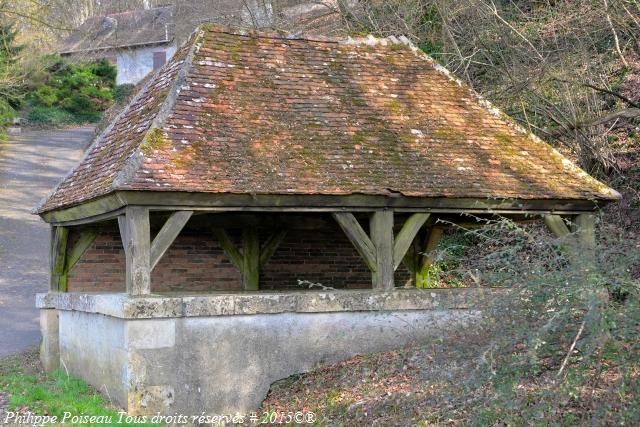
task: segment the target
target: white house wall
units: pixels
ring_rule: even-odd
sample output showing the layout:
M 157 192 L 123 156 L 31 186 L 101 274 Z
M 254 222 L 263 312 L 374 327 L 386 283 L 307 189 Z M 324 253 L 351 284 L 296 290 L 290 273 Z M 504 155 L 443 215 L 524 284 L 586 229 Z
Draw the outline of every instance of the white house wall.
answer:
M 123 84 L 136 84 L 153 71 L 153 56 L 154 52 L 166 51 L 166 61 L 169 61 L 176 51 L 176 44 L 170 44 L 172 45 L 153 46 L 128 49 L 118 51 L 116 55 L 118 73 L 117 74 L 116 82 L 118 85 Z

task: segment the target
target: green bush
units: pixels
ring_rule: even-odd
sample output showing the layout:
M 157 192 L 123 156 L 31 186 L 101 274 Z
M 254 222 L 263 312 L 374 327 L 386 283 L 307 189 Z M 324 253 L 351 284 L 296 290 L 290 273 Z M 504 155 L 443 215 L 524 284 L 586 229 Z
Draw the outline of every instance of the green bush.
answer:
M 81 63 L 70 63 L 58 57 L 50 57 L 46 72 L 39 75 L 37 80 L 32 85 L 26 97 L 27 101 L 26 115 L 30 122 L 38 125 L 57 126 L 100 121 L 101 113 L 112 105 L 116 91 L 115 86 L 116 69 L 107 59 Z
M 115 87 L 114 92 L 114 99 L 116 103 L 121 103 L 125 101 L 131 97 L 136 86 L 132 84 L 123 84 Z

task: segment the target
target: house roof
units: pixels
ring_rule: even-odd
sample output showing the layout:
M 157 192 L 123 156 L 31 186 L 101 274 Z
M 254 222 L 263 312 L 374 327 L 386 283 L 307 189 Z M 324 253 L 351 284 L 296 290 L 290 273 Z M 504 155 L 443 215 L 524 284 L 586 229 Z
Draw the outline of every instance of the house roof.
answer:
M 135 10 L 89 18 L 75 31 L 61 42 L 58 51 L 62 54 L 67 54 L 147 45 L 160 44 L 171 42 L 174 37 L 174 6 L 164 6 L 141 10 Z
M 290 39 L 273 33 L 245 32 L 207 24 L 202 26 L 163 69 L 151 78 L 134 100 L 93 143 L 83 160 L 59 185 L 38 212 L 73 206 L 118 190 L 199 192 L 220 194 L 377 195 L 435 198 L 463 198 L 611 200 L 619 197 L 618 193 L 586 174 L 546 143 L 522 129 L 403 38 L 330 40 Z

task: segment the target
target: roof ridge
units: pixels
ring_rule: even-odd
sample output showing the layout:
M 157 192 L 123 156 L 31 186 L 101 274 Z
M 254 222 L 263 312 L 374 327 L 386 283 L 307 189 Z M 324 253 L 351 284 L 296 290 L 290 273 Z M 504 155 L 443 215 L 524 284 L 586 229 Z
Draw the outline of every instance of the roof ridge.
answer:
M 138 171 L 142 163 L 144 157 L 144 153 L 141 147 L 154 133 L 156 129 L 162 130 L 164 122 L 169 115 L 177 99 L 179 93 L 184 88 L 183 84 L 192 66 L 194 56 L 200 48 L 200 42 L 205 33 L 199 29 L 193 32 L 189 39 L 184 43 L 191 45 L 176 76 L 175 80 L 170 87 L 163 102 L 148 128 L 145 132 L 143 137 L 133 152 L 125 162 L 121 170 L 119 171 L 111 184 L 111 190 L 116 190 L 119 186 L 127 184 L 135 175 Z M 154 80 L 151 78 L 148 84 Z M 145 87 L 140 93 L 144 92 Z M 160 73 L 159 69 L 156 73 Z
M 118 16 L 129 14 L 144 12 L 149 12 L 154 11 L 160 9 L 167 9 L 171 8 L 175 9 L 175 5 L 168 4 L 145 9 L 132 9 L 124 11 L 119 12 L 115 12 L 102 15 L 97 15 L 89 17 L 86 21 L 93 19 L 103 19 L 107 17 Z
M 364 36 L 355 37 L 351 35 L 340 37 L 334 37 L 315 34 L 306 34 L 302 31 L 292 33 L 281 30 L 275 30 L 259 29 L 234 25 L 228 25 L 211 22 L 204 22 L 199 25 L 197 30 L 204 28 L 212 32 L 238 36 L 251 36 L 259 38 L 282 40 L 298 40 L 314 42 L 318 42 L 353 45 L 366 45 L 373 46 L 377 44 L 385 46 L 389 43 L 402 45 L 413 46 L 412 42 L 404 35 L 394 36 L 378 37 L 371 34 Z

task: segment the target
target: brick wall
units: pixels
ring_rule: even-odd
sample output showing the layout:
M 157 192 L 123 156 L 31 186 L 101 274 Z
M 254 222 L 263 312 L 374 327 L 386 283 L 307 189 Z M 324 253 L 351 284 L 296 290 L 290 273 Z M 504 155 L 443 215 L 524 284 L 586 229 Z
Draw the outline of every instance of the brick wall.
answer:
M 371 286 L 371 274 L 351 244 L 336 224 L 327 223 L 321 230 L 291 230 L 261 273 L 260 282 L 262 289 L 302 289 L 297 280 L 305 280 L 337 288 L 367 288 Z M 187 226 L 166 253 L 152 273 L 152 292 L 180 291 L 241 290 L 241 276 L 223 252 L 212 233 Z M 125 292 L 125 257 L 117 226 L 113 225 L 101 233 L 69 274 L 68 286 L 69 292 Z M 400 268 L 396 275 L 396 284 L 400 286 L 405 283 L 408 273 Z M 240 231 L 230 230 L 231 237 L 240 246 Z M 266 230 L 261 236 L 261 242 L 266 239 Z M 71 241 L 75 240 L 72 229 Z

